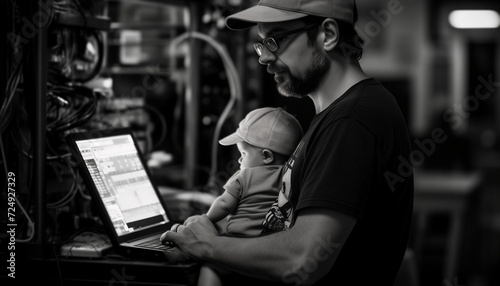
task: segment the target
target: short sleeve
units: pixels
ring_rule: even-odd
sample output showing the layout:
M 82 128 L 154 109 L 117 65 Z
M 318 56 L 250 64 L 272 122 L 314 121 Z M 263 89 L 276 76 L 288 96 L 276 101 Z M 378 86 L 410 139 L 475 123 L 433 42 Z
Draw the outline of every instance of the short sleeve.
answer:
M 242 192 L 242 185 L 241 178 L 242 172 L 243 171 L 239 170 L 234 174 L 230 177 L 224 186 L 225 191 L 227 192 L 239 200 L 241 198 Z

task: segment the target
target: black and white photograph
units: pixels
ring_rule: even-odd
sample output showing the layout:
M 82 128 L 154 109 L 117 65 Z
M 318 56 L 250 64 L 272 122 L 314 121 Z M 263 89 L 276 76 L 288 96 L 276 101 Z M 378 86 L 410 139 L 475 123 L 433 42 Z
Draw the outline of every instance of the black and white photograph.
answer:
M 265 286 L 269 285 L 360 286 L 500 286 L 500 1 L 488 0 L 1 0 L 0 93 L 0 285 L 109 286 L 178 285 L 193 286 Z

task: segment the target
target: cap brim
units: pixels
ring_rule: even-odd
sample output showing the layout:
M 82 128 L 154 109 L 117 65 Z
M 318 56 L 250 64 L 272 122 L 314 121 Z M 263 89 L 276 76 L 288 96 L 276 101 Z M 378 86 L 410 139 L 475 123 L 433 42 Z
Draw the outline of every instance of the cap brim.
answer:
M 302 18 L 307 16 L 307 14 L 283 10 L 276 9 L 268 6 L 257 5 L 232 15 L 226 18 L 226 25 L 229 29 L 236 30 L 246 29 L 251 27 L 259 23 L 265 23 L 280 22 L 292 20 Z
M 236 144 L 236 143 L 244 141 L 245 140 L 236 133 L 234 133 L 220 140 L 219 141 L 220 144 L 224 146 L 227 146 Z

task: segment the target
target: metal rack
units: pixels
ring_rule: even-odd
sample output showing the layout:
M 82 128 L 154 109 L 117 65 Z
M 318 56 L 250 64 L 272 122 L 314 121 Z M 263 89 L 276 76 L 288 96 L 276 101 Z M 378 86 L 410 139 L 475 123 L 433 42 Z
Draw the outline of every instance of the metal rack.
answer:
M 41 25 L 29 49 L 31 61 L 24 61 L 25 70 L 30 71 L 26 73 L 25 81 L 34 83 L 26 86 L 26 94 L 31 95 L 32 100 L 28 107 L 28 111 L 34 115 L 32 124 L 34 147 L 33 159 L 34 165 L 34 171 L 32 183 L 34 189 L 36 205 L 35 226 L 35 236 L 34 243 L 36 247 L 32 252 L 34 257 L 45 257 L 48 252 L 47 248 L 46 228 L 46 182 L 45 178 L 46 154 L 46 131 L 47 83 L 48 55 L 47 26 Z M 198 100 L 199 88 L 196 83 L 199 79 L 198 70 L 191 65 L 188 71 L 191 89 L 186 99 L 186 125 L 185 134 L 186 150 L 184 159 L 185 163 L 186 182 L 194 182 L 196 158 L 197 154 L 196 150 L 198 113 Z M 82 26 L 95 29 L 108 29 L 110 25 L 109 19 L 93 18 L 86 18 L 63 15 L 59 15 L 54 18 L 55 24 L 75 27 Z M 196 30 L 199 25 L 200 1 L 170 1 L 180 5 L 188 5 L 191 15 L 190 29 Z M 43 9 L 46 5 L 46 0 L 39 0 L 28 3 L 29 14 L 44 13 Z M 191 61 L 198 61 L 200 55 L 199 44 L 193 40 L 190 51 Z

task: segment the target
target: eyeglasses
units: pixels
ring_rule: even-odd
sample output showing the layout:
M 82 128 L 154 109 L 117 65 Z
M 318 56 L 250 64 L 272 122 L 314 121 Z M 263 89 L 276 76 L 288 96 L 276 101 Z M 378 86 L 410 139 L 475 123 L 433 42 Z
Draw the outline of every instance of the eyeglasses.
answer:
M 279 48 L 278 42 L 287 36 L 308 30 L 320 24 L 321 23 L 313 23 L 303 27 L 293 30 L 282 33 L 272 37 L 268 37 L 264 39 L 260 42 L 258 41 L 254 43 L 254 48 L 260 58 L 261 54 L 262 56 L 264 46 L 271 52 L 276 52 Z

